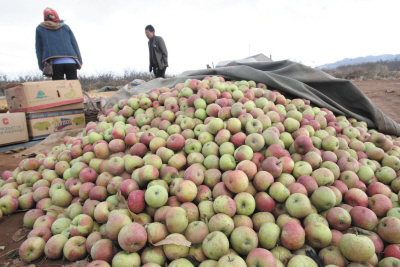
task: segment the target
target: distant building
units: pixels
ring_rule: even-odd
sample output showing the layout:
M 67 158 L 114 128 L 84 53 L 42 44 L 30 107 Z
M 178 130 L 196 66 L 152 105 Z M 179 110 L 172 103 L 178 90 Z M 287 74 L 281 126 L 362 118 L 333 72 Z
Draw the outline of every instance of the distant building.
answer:
M 228 65 L 232 62 L 244 63 L 255 62 L 270 62 L 272 61 L 271 57 L 272 56 L 268 57 L 263 54 L 262 53 L 242 59 L 232 60 L 226 60 L 218 62 L 218 63 L 215 68 L 230 66 Z
M 247 58 L 247 59 L 252 58 L 256 60 L 258 62 L 270 62 L 272 61 L 271 54 L 270 57 L 265 56 L 265 55 L 261 53 L 256 55 L 248 57 Z

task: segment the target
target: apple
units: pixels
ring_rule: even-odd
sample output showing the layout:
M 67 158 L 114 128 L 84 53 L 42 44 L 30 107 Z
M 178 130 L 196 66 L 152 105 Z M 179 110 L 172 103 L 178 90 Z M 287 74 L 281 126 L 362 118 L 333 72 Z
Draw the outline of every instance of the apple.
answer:
M 207 235 L 204 240 L 202 244 L 202 247 L 203 251 L 207 258 L 211 259 L 218 260 L 228 253 L 229 249 L 229 241 L 225 234 L 222 233 L 222 232 L 216 231 Z
M 231 192 L 236 193 L 244 192 L 247 188 L 249 183 L 249 180 L 245 172 L 244 172 L 240 170 L 236 170 L 229 173 L 226 178 L 225 183 L 226 186 Z
M 361 189 L 355 188 L 350 188 L 346 193 L 344 197 L 345 202 L 350 205 L 354 207 L 355 206 L 360 206 L 367 207 L 368 205 L 368 197 L 365 192 L 364 193 Z
M 342 253 L 348 260 L 358 262 L 362 262 L 370 260 L 373 256 L 375 252 L 375 248 L 373 243 L 368 237 L 359 235 L 351 234 L 344 234 L 340 240 L 339 246 Z
M 275 207 L 275 201 L 265 192 L 259 192 L 254 196 L 256 203 L 256 208 L 258 211 L 265 212 L 271 212 Z
M 178 245 L 174 242 L 175 243 L 168 243 L 164 245 L 163 246 L 163 250 L 165 254 L 166 257 L 170 260 L 174 260 L 183 257 L 183 255 L 187 255 L 189 251 L 189 247 L 182 245 Z M 175 233 L 168 236 L 165 240 L 171 239 L 173 240 L 177 240 L 177 242 L 182 242 L 186 241 L 186 239 L 183 235 Z
M 262 266 L 277 266 L 277 262 L 275 258 L 270 251 L 260 248 L 254 248 L 248 255 L 246 259 L 246 262 L 247 266 L 251 267 Z
M 21 259 L 27 262 L 31 262 L 36 260 L 43 256 L 46 243 L 46 242 L 43 238 L 39 237 L 31 237 L 24 241 L 21 245 L 19 249 L 19 255 Z
M 109 266 L 108 262 L 101 260 L 95 260 L 86 265 L 88 267 L 109 267 L 110 265 Z
M 305 231 L 307 244 L 308 244 L 314 248 L 323 248 L 327 246 L 331 243 L 332 238 L 332 234 L 330 229 L 329 228 L 329 227 L 322 223 L 318 222 L 308 224 L 305 228 Z
M 312 223 L 317 222 L 324 224 L 324 225 L 329 226 L 329 224 L 326 218 L 323 216 L 317 213 L 311 213 L 306 217 L 304 218 L 303 223 L 304 227 Z M 283 215 L 278 218 L 285 216 Z
M 387 216 L 399 218 L 400 220 L 400 207 L 396 207 L 398 208 L 393 208 L 388 211 Z
M 262 169 L 267 172 L 269 173 L 275 178 L 279 177 L 282 173 L 282 164 L 280 160 L 278 158 L 274 157 L 268 157 L 263 161 L 262 165 Z
M 113 257 L 112 262 L 112 266 L 119 266 L 123 267 L 132 265 L 135 266 L 140 266 L 141 264 L 141 260 L 139 254 L 135 252 L 133 253 L 129 253 L 124 251 L 120 251 Z
M 318 186 L 327 186 L 332 185 L 335 180 L 334 173 L 333 175 L 332 171 L 326 168 L 319 168 L 319 169 L 312 171 L 314 172 L 310 175 L 317 181 Z
M 227 254 L 219 259 L 218 262 L 218 266 L 232 266 L 243 267 L 247 266 L 245 261 L 239 256 L 237 255 Z M 194 266 L 193 264 L 192 266 Z
M 285 207 L 289 214 L 294 217 L 297 218 L 301 218 L 305 217 L 309 214 L 310 214 L 312 209 L 311 207 L 311 203 L 307 196 L 303 194 L 299 193 L 294 193 L 288 197 L 285 203 Z
M 234 200 L 228 196 L 224 195 L 221 195 L 216 198 L 213 204 L 213 208 L 216 213 L 223 213 L 227 215 L 232 217 L 236 212 L 236 205 Z
M 199 211 L 197 206 L 193 203 L 189 202 L 182 203 L 180 207 L 184 209 L 186 212 L 187 217 L 188 221 L 188 223 L 199 220 Z
M 274 182 L 269 189 L 269 193 L 271 197 L 275 200 L 279 202 L 285 202 L 285 200 L 289 197 L 290 193 L 289 189 L 283 184 L 279 182 Z
M 376 183 L 373 183 L 368 186 L 367 193 L 370 197 L 377 194 L 382 194 L 390 198 L 392 196 L 392 192 L 390 188 L 387 186 L 379 182 L 374 182 Z M 393 188 L 393 184 L 392 182 L 392 186 Z
M 15 212 L 18 208 L 19 203 L 17 198 L 13 196 L 9 195 L 7 195 L 0 198 L 0 210 L 1 210 L 3 215 L 9 215 Z
M 106 234 L 109 239 L 114 240 L 118 240 L 118 235 L 121 229 L 126 225 L 132 222 L 130 218 L 126 215 L 122 214 L 118 214 L 111 216 L 108 220 L 106 226 Z
M 87 253 L 85 245 L 86 241 L 86 238 L 81 236 L 74 236 L 76 237 L 71 237 L 65 244 L 63 249 L 63 253 L 65 258 L 70 261 L 77 261 L 82 259 L 86 257 Z
M 44 249 L 44 252 L 47 258 L 52 259 L 58 259 L 62 257 L 63 253 L 63 248 L 65 244 L 68 240 L 68 238 L 61 234 L 57 234 L 53 236 L 46 242 Z
M 387 246 L 384 251 L 385 255 L 385 257 L 393 257 L 399 259 L 400 257 L 399 253 L 400 247 L 400 245 L 398 244 L 392 244 Z
M 118 251 L 116 246 L 115 245 L 111 240 L 107 239 L 103 239 L 99 240 L 95 243 L 94 244 L 91 249 L 91 256 L 94 261 L 104 261 L 110 263 L 115 255 L 116 255 Z
M 393 207 L 393 205 L 390 199 L 386 196 L 382 194 L 375 194 L 377 195 L 373 195 L 369 200 L 369 206 L 368 204 L 369 209 L 370 209 L 375 212 L 375 213 L 378 217 L 382 217 L 386 215 L 389 210 Z
M 194 198 L 194 203 L 198 204 L 199 203 L 204 200 L 208 200 L 212 198 L 212 192 L 210 188 L 205 185 L 201 185 L 197 187 L 197 194 L 195 200 Z
M 147 241 L 147 235 L 146 231 L 140 224 L 136 223 L 129 223 L 124 226 L 123 226 L 119 232 L 118 237 L 118 242 L 122 249 L 128 252 L 135 252 L 143 248 Z
M 117 156 L 110 158 L 110 159 L 107 164 L 107 171 L 112 174 L 112 175 L 117 176 L 122 174 L 125 168 L 125 163 L 123 158 Z M 112 140 L 115 141 L 117 140 Z
M 94 186 L 94 187 L 90 189 L 89 194 L 89 199 L 91 200 L 104 201 L 107 197 L 107 189 L 105 187 L 101 186 Z
M 34 207 L 35 207 L 35 202 L 33 197 L 33 193 L 32 192 L 21 195 L 18 199 L 18 204 L 21 209 L 30 209 Z
M 257 190 L 258 191 L 265 191 L 269 188 L 272 183 L 273 185 L 274 179 L 273 177 L 269 172 L 265 171 L 259 171 L 255 176 L 252 183 L 253 183 L 253 185 Z
M 145 200 L 148 205 L 154 208 L 158 208 L 165 205 L 167 203 L 168 197 L 168 193 L 166 189 L 163 186 L 159 185 L 154 185 L 147 189 L 145 193 Z
M 340 157 L 342 158 L 338 159 L 337 165 L 339 166 L 341 172 L 348 170 L 352 171 L 356 173 L 358 172 L 359 168 L 359 164 L 357 160 L 355 158 L 351 157 Z
M 185 209 L 184 209 L 180 207 L 170 207 L 172 208 L 168 209 L 165 215 L 166 224 L 169 232 L 172 233 L 180 233 L 184 231 L 187 228 L 188 224 L 188 220 Z
M 38 219 L 40 217 L 45 215 L 43 211 L 40 209 L 32 209 L 25 213 L 23 221 L 25 227 L 29 228 L 33 228 L 33 226 L 37 218 Z
M 294 222 L 287 222 L 282 228 L 281 236 L 280 239 L 283 246 L 291 250 L 294 250 L 299 249 L 304 245 L 305 241 L 305 233 L 303 227 L 298 224 Z
M 184 202 L 189 202 L 193 201 L 196 197 L 197 193 L 197 188 L 195 183 L 190 180 L 185 180 L 180 182 L 179 182 L 176 188 L 175 193 L 179 201 Z M 168 196 L 167 192 L 165 192 L 167 196 L 168 198 Z
M 43 238 L 46 243 L 52 235 L 52 233 L 49 228 L 42 226 L 41 226 L 34 229 L 28 234 L 28 238 L 35 237 L 39 237 Z
M 354 225 L 360 227 L 367 230 L 373 230 L 378 224 L 378 219 L 375 213 L 371 210 L 365 207 L 357 206 L 356 206 L 351 209 L 349 213 L 351 217 L 353 226 Z
M 194 244 L 201 244 L 206 236 L 209 234 L 209 229 L 205 223 L 201 221 L 192 221 L 188 226 L 185 231 L 185 236 L 187 240 Z
M 380 220 L 377 228 L 377 232 L 380 237 L 385 241 L 389 243 L 400 243 L 400 237 L 399 233 L 400 229 L 399 227 L 400 223 L 400 219 L 399 219 L 395 217 L 386 217 Z
M 287 265 L 287 267 L 305 266 L 310 267 L 316 267 L 318 266 L 315 261 L 311 258 L 307 256 L 301 255 L 296 255 L 290 259 Z
M 400 264 L 400 260 L 396 258 L 392 257 L 388 257 L 383 259 L 378 263 L 383 267 L 388 266 L 393 266 L 393 265 L 395 266 L 396 264 Z
M 85 246 L 88 253 L 91 253 L 91 250 L 94 244 L 98 241 L 102 239 L 103 239 L 102 233 L 100 232 L 92 232 L 87 238 Z M 104 226 L 103 229 L 105 228 Z
M 105 202 L 102 202 L 97 205 L 94 210 L 94 219 L 99 223 L 106 223 L 108 219 L 108 216 L 111 211 L 115 209 L 115 205 L 109 202 Z
M 166 256 L 163 251 L 163 246 L 158 246 L 160 247 L 149 247 L 145 248 L 141 254 L 141 263 L 145 265 L 142 266 L 164 266 L 166 262 Z
M 296 151 L 298 153 L 303 155 L 310 151 L 313 147 L 313 144 L 309 136 L 301 135 L 300 136 L 296 138 L 293 144 Z
M 213 232 L 218 231 L 224 233 L 228 238 L 234 229 L 234 222 L 231 217 L 227 215 L 222 213 L 215 214 L 217 215 L 212 216 L 210 220 L 209 221 L 209 228 L 210 232 Z
M 258 237 L 254 230 L 249 227 L 245 226 L 241 226 L 236 228 L 235 228 L 231 234 L 230 239 L 230 243 L 235 251 L 242 255 L 247 255 L 251 252 L 250 251 L 258 247 Z
M 149 224 L 147 229 L 146 229 L 149 242 L 154 244 L 164 239 L 165 239 L 168 234 L 167 227 L 163 224 L 158 222 L 154 222 Z
M 351 171 L 345 171 L 340 174 L 340 181 L 341 181 L 346 184 L 346 185 L 349 189 L 353 188 L 357 188 L 358 185 L 360 180 L 358 176 L 355 172 Z
M 322 211 L 331 209 L 332 208 L 336 205 L 336 196 L 334 192 L 329 188 L 325 186 L 321 186 L 312 193 L 311 200 L 312 204 L 318 209 Z
M 246 192 L 242 192 L 242 193 L 237 194 L 234 199 L 236 206 L 236 213 L 240 215 L 252 215 L 256 207 L 256 205 L 254 197 L 250 194 Z
M 349 212 L 342 208 L 338 207 L 334 207 L 334 208 L 329 209 L 326 215 L 326 218 L 329 223 L 330 226 L 335 229 L 341 231 L 348 229 L 350 226 L 352 221 Z
M 51 229 L 53 222 L 54 224 L 55 218 L 53 216 L 47 215 L 43 215 L 36 219 L 36 220 L 33 226 L 33 229 L 43 226 L 48 228 Z
M 53 235 L 60 234 L 66 229 L 69 228 L 72 220 L 69 218 L 59 218 L 55 220 L 51 227 L 51 231 Z
M 296 161 L 294 165 L 293 171 L 292 173 L 295 178 L 299 178 L 304 175 L 311 175 L 312 173 L 312 167 L 308 162 L 302 161 Z

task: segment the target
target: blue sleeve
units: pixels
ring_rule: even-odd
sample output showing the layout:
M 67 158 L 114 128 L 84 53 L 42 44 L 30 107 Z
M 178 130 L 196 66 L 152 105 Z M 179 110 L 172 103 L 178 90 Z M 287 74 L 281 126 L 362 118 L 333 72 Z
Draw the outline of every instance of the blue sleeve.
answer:
M 83 63 L 79 47 L 74 35 L 71 29 L 68 27 L 71 38 L 71 42 L 75 52 L 77 55 L 78 59 L 81 64 Z
M 36 42 L 35 46 L 36 48 L 36 52 L 38 63 L 39 69 L 43 69 L 43 62 L 42 64 L 43 56 L 43 44 L 40 35 L 38 26 L 36 29 Z

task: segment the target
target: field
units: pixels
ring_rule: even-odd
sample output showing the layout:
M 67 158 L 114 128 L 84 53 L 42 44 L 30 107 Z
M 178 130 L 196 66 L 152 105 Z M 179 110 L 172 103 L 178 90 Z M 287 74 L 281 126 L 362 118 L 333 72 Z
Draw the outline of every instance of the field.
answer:
M 353 83 L 369 98 L 387 115 L 398 123 L 400 123 L 400 109 L 398 108 L 400 105 L 400 80 L 368 80 L 366 81 L 354 81 Z
M 398 108 L 400 105 L 400 80 L 371 80 L 369 81 L 355 81 L 354 84 L 360 88 L 381 110 L 398 123 L 400 123 L 400 109 Z M 42 260 L 31 265 L 21 262 L 17 257 L 14 259 L 7 259 L 4 255 L 8 252 L 18 248 L 21 243 L 25 240 L 24 238 L 19 241 L 15 242 L 12 237 L 20 229 L 22 229 L 24 212 L 18 212 L 9 217 L 6 217 L 0 220 L 0 247 L 5 246 L 4 251 L 0 250 L 0 267 L 17 266 L 66 266 L 85 266 L 85 264 L 81 265 L 78 263 L 70 264 L 72 263 L 65 264 L 60 260 L 55 261 L 51 260 Z M 18 165 L 21 159 L 12 158 L 12 155 L 0 154 L 0 173 L 6 170 L 14 170 Z M 22 236 L 27 233 L 22 230 Z M 105 93 L 109 95 L 113 93 Z

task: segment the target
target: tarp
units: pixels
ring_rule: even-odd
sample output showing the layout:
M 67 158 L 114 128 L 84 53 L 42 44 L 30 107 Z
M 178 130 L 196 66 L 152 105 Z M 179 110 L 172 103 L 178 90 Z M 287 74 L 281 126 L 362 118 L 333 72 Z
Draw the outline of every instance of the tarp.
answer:
M 54 146 L 58 146 L 62 144 L 63 142 L 63 138 L 66 136 L 76 137 L 79 133 L 83 131 L 83 128 L 79 129 L 75 129 L 54 133 L 45 138 L 44 140 L 37 144 L 22 151 L 22 152 L 12 155 L 16 158 L 33 157 L 42 151 L 47 151 L 47 152 L 51 151 Z
M 104 86 L 104 87 L 97 91 L 95 92 L 102 92 L 111 91 L 115 91 L 119 90 L 119 88 L 114 86 Z
M 316 69 L 297 63 L 285 60 L 286 61 L 262 62 L 246 63 L 232 62 L 229 67 L 210 69 L 193 70 L 184 72 L 177 77 L 166 79 L 158 78 L 134 88 L 129 89 L 124 87 L 107 99 L 106 110 L 110 108 L 121 99 L 129 98 L 133 95 L 149 92 L 152 88 L 173 87 L 178 83 L 184 82 L 188 79 L 202 79 L 207 76 L 221 76 L 228 80 L 252 80 L 256 82 L 265 83 L 269 89 L 277 89 L 286 94 L 288 98 L 302 98 L 309 99 L 312 105 L 327 108 L 337 114 L 342 115 L 366 122 L 369 128 L 375 128 L 384 133 L 400 136 L 400 125 L 387 116 L 366 96 L 350 81 L 342 79 L 338 79 L 320 70 Z

